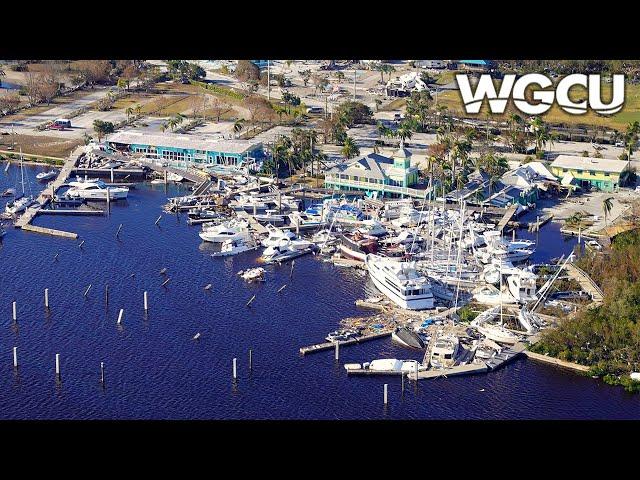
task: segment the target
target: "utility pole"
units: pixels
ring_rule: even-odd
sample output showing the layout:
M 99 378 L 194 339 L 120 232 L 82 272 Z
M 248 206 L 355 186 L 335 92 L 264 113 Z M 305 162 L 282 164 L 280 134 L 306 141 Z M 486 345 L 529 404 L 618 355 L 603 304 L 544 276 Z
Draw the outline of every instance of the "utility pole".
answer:
M 271 61 L 267 60 L 267 65 L 268 79 L 268 83 L 267 87 L 268 91 L 268 98 L 269 102 L 271 100 L 270 93 L 270 62 Z
M 355 103 L 356 99 L 356 82 L 357 70 L 354 69 L 354 85 L 353 100 Z

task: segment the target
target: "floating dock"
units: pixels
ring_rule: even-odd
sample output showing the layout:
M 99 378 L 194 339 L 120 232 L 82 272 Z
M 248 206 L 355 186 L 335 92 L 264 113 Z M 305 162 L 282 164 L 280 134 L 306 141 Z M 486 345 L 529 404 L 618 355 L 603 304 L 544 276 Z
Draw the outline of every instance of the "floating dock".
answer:
M 343 341 L 338 341 L 339 347 L 356 344 L 368 341 L 391 336 L 392 332 L 391 330 L 386 330 Z M 303 355 L 333 349 L 335 349 L 336 342 L 326 342 L 323 343 L 300 348 L 299 352 Z
M 78 237 L 77 233 L 63 231 L 44 227 L 35 226 L 30 224 L 27 224 L 20 228 L 23 230 L 38 233 L 50 235 L 60 237 L 73 239 L 77 239 Z

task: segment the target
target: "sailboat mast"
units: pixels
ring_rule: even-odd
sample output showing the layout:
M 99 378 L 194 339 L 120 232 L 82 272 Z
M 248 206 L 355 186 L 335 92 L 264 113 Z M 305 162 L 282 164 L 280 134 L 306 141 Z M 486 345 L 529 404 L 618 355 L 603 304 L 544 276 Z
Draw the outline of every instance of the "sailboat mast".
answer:
M 21 147 L 20 149 L 20 163 L 21 179 L 22 191 L 23 195 L 25 194 L 24 181 L 23 162 L 23 157 Z

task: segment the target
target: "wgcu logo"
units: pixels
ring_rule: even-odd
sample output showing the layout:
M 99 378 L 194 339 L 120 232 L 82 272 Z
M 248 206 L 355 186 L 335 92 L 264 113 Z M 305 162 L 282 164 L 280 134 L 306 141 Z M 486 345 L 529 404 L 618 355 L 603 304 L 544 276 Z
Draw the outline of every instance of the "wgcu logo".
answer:
M 555 91 L 543 90 L 553 85 L 552 81 L 543 74 L 527 74 L 516 79 L 516 74 L 508 74 L 504 77 L 498 93 L 490 75 L 481 75 L 474 93 L 472 91 L 468 76 L 460 74 L 456 77 L 465 107 L 466 112 L 470 114 L 479 113 L 483 100 L 487 97 L 491 113 L 504 113 L 508 100 L 512 97 L 516 107 L 525 114 L 536 115 L 545 113 L 552 105 L 554 101 L 565 111 L 572 114 L 585 114 L 589 108 L 602 115 L 611 115 L 620 111 L 624 103 L 624 74 L 613 74 L 612 93 L 612 100 L 607 104 L 603 103 L 601 95 L 601 79 L 599 75 L 572 74 L 565 77 L 557 84 Z M 573 86 L 582 86 L 588 90 L 588 100 L 574 102 L 569 97 L 569 92 Z M 539 88 L 532 92 L 533 104 L 525 98 L 525 92 L 528 87 L 536 84 Z

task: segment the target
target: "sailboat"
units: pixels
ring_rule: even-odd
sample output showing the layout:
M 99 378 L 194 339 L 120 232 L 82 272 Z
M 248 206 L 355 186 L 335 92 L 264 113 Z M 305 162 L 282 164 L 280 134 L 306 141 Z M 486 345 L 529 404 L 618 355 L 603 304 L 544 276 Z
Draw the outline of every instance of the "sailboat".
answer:
M 32 195 L 25 196 L 25 191 L 24 184 L 25 182 L 24 177 L 23 160 L 22 153 L 20 150 L 20 165 L 21 177 L 22 193 L 22 197 L 13 200 L 7 203 L 5 207 L 5 211 L 10 214 L 14 215 L 24 211 L 30 206 L 35 203 Z

